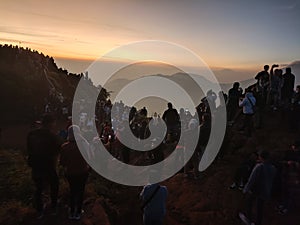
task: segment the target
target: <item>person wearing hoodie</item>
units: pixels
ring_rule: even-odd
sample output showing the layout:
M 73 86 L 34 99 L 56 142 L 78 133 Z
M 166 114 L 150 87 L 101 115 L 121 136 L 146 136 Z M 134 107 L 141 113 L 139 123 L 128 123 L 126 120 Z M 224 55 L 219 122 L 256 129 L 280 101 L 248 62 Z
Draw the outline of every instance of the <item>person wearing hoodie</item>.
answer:
M 246 89 L 246 92 L 245 97 L 240 99 L 239 106 L 243 108 L 244 121 L 243 125 L 242 130 L 244 130 L 246 135 L 250 137 L 251 137 L 252 133 L 253 125 L 253 116 L 255 112 L 256 99 L 255 98 L 251 90 L 250 89 Z

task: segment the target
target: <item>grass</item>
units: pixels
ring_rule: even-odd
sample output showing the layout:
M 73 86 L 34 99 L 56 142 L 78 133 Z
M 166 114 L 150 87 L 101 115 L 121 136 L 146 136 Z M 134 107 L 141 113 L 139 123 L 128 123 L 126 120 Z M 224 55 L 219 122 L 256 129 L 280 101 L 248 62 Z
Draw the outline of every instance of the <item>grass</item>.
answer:
M 0 224 L 11 225 L 26 224 L 31 220 L 35 213 L 33 205 L 33 195 L 35 188 L 31 176 L 31 170 L 27 163 L 22 151 L 14 149 L 2 149 L 0 151 Z M 91 172 L 85 191 L 86 207 L 89 208 L 93 206 L 96 199 L 100 199 L 103 206 L 110 214 L 110 220 L 113 220 L 113 217 L 117 215 L 117 209 L 115 209 L 114 204 L 109 199 L 116 199 L 116 191 L 121 188 L 120 185 L 115 184 L 98 175 L 94 172 Z M 69 200 L 69 187 L 67 181 L 60 176 L 59 197 L 63 206 L 68 204 Z
M 0 224 L 4 224 L 8 225 L 17 224 L 21 223 L 25 216 L 32 210 L 31 203 L 31 198 L 33 191 L 33 185 L 31 179 L 31 175 L 29 167 L 27 165 L 22 153 L 17 150 L 5 149 L 1 149 L 0 152 L 0 218 Z

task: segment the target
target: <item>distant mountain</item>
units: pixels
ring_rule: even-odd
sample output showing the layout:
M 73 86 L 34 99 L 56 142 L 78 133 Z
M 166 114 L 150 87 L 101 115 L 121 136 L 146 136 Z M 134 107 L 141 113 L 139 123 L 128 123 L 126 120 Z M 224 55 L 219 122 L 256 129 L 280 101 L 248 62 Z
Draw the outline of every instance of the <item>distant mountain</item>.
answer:
M 205 96 L 203 91 L 193 79 L 197 79 L 197 81 L 204 87 L 208 85 L 213 83 L 202 76 L 193 74 L 190 76 L 185 73 L 176 73 L 172 75 L 167 75 L 157 74 L 152 76 L 157 76 L 166 78 L 176 83 L 180 86 L 189 94 L 196 105 L 199 104 L 201 99 Z M 148 98 L 141 101 L 136 105 L 139 109 L 140 108 L 145 105 L 152 109 L 152 111 L 162 112 L 166 107 L 166 101 L 160 101 L 156 98 L 152 97 L 148 97 Z M 112 101 L 124 86 L 130 83 L 132 80 L 121 78 L 118 79 L 110 80 L 105 86 L 106 89 L 112 91 L 111 96 Z M 249 86 L 254 83 L 255 83 L 255 79 L 249 79 L 240 82 L 241 87 L 245 88 Z M 221 83 L 220 86 L 223 91 L 227 93 L 230 88 L 232 87 L 232 83 Z M 137 94 L 141 93 L 142 95 L 143 91 L 142 89 L 137 91 Z
M 253 77 L 257 74 L 252 71 L 248 71 L 228 69 L 214 69 L 213 72 L 219 81 L 221 89 L 226 93 L 232 87 L 233 83 L 221 82 L 228 80 L 238 81 L 243 89 L 257 82 Z M 191 77 L 184 73 L 175 73 L 177 74 L 169 75 L 155 74 L 152 76 L 158 76 L 167 78 L 175 82 L 188 92 L 194 101 L 198 103 L 204 95 L 203 91 L 201 90 Z M 121 89 L 131 82 L 133 80 L 122 78 L 110 80 L 105 86 L 106 89 L 112 91 L 111 96 L 113 100 L 116 95 Z M 165 101 L 161 101 L 158 105 L 159 100 L 152 98 L 151 101 L 148 97 L 146 102 L 146 99 L 136 104 L 140 107 L 144 106 L 141 104 L 146 104 L 153 108 L 158 108 L 156 107 L 162 103 L 163 107 L 159 107 L 158 111 L 162 111 L 165 107 Z M 300 83 L 300 61 L 296 61 L 292 63 L 287 65 L 283 69 L 287 67 L 291 67 L 293 72 L 296 77 L 296 85 Z M 192 76 L 198 80 L 201 84 L 205 84 L 209 81 L 202 76 L 193 74 Z M 248 79 L 252 76 L 253 78 Z M 153 104 L 150 102 L 153 101 Z
M 216 77 L 220 83 L 225 83 L 237 81 L 242 81 L 247 80 L 252 77 L 254 77 L 256 72 L 251 70 L 232 69 L 224 68 L 226 69 L 223 68 L 219 69 L 212 69 L 213 72 Z
M 52 105 L 53 110 L 61 110 L 62 105 L 66 105 L 70 107 L 73 100 L 73 96 L 78 83 L 83 76 L 83 74 L 73 74 L 64 69 L 58 68 L 53 58 L 27 48 L 20 48 L 16 46 L 0 45 L 0 78 L 1 114 L 1 123 L 12 121 L 29 120 L 36 119 L 44 111 L 44 107 L 49 101 Z M 87 77 L 85 84 L 87 86 L 85 95 L 96 93 L 97 89 Z

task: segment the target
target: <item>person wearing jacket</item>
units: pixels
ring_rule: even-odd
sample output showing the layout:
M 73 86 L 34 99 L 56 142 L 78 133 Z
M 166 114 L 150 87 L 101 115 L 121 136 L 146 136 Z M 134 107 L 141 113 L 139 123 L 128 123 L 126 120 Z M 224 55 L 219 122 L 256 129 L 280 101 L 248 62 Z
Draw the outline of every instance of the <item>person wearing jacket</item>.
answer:
M 256 218 L 255 225 L 262 225 L 263 211 L 264 203 L 270 199 L 273 183 L 275 177 L 276 171 L 275 167 L 269 162 L 269 152 L 264 150 L 258 153 L 258 157 L 259 161 L 253 169 L 247 183 L 244 188 L 243 193 L 248 195 L 246 203 L 246 213 L 247 217 L 242 213 L 239 214 L 240 218 L 244 221 L 248 222 L 253 221 L 252 214 L 252 207 L 254 202 L 256 202 Z
M 251 90 L 250 89 L 246 89 L 246 91 L 245 98 L 241 99 L 240 98 L 239 106 L 243 108 L 244 121 L 242 129 L 244 129 L 247 136 L 251 137 L 253 128 L 253 116 L 255 112 L 255 108 L 256 100 Z
M 142 208 L 143 210 L 143 224 L 146 225 L 161 225 L 163 224 L 163 220 L 166 214 L 166 203 L 168 192 L 167 187 L 161 185 L 155 181 L 160 175 L 158 171 L 150 171 L 149 178 L 149 184 L 145 185 L 141 193 L 140 194 L 140 199 L 142 200 L 143 204 Z

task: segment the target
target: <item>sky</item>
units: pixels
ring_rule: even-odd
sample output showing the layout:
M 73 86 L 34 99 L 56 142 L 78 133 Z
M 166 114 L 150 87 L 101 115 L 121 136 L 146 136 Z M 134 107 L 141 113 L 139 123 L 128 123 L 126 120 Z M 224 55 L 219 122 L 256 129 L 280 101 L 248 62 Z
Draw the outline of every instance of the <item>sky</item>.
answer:
M 0 0 L 0 43 L 18 45 L 34 49 L 54 57 L 58 64 L 72 72 L 80 72 L 94 60 L 107 53 L 112 49 L 135 41 L 152 40 L 160 40 L 174 43 L 184 46 L 197 54 L 212 68 L 261 69 L 262 65 L 275 63 L 286 64 L 300 59 L 300 0 L 244 1 L 239 0 L 219 1 L 209 0 L 189 1 L 171 0 L 159 1 L 133 0 L 111 1 L 92 0 L 88 1 L 70 0 L 43 0 Z

